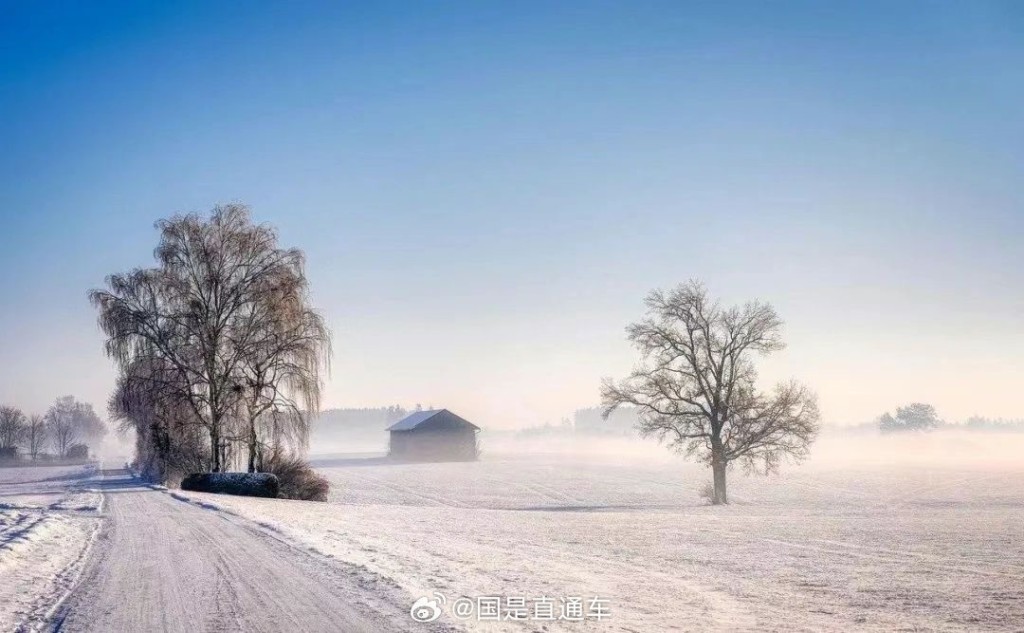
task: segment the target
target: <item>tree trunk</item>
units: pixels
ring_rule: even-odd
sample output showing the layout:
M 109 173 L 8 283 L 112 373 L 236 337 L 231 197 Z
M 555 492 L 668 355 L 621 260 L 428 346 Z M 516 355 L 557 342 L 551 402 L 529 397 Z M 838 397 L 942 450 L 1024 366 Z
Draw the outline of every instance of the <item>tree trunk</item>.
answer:
M 728 504 L 727 490 L 726 469 L 727 463 L 724 448 L 720 440 L 712 439 L 712 464 L 714 484 L 714 494 L 713 505 Z
M 256 464 L 257 442 L 256 428 L 255 419 L 250 418 L 248 445 L 248 472 L 252 473 L 256 471 Z
M 213 462 L 212 472 L 220 472 L 220 446 L 219 435 L 214 426 L 210 432 L 212 455 Z
M 207 390 L 209 401 L 210 425 L 209 429 L 211 442 L 213 466 L 211 472 L 220 472 L 221 468 L 221 445 L 220 447 L 221 416 L 220 401 L 218 392 L 212 380 L 207 386 Z M 208 362 L 207 375 L 212 377 L 216 375 L 213 362 Z M 215 338 L 211 349 L 217 349 Z

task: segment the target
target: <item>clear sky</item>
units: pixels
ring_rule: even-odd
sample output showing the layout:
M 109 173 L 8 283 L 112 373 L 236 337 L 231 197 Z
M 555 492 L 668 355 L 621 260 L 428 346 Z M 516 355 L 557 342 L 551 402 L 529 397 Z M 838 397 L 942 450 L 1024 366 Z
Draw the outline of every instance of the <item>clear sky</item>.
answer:
M 817 390 L 827 422 L 858 423 L 912 399 L 932 402 L 945 417 L 1024 416 L 1024 5 L 1014 2 L 808 2 L 804 3 L 568 2 L 13 3 L 0 0 L 0 399 L 34 412 L 66 392 L 104 406 L 114 377 L 85 294 L 108 274 L 151 262 L 156 218 L 231 201 L 250 203 L 257 219 L 278 226 L 284 244 L 306 250 L 316 303 L 337 337 L 326 406 L 413 404 L 448 406 L 486 428 L 554 422 L 578 407 L 597 403 L 599 379 L 626 373 L 634 361 L 622 328 L 641 314 L 644 293 L 697 276 L 728 303 L 757 297 L 772 302 L 786 321 L 787 350 L 763 366 L 764 382 L 795 377 Z

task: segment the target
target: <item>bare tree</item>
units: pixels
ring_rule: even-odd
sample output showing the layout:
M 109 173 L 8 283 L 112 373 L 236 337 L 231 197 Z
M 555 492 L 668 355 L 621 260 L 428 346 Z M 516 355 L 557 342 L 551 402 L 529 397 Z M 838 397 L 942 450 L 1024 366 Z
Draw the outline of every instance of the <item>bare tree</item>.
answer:
M 165 481 L 170 477 L 203 470 L 210 461 L 208 442 L 204 439 L 205 427 L 197 423 L 185 395 L 188 384 L 172 365 L 153 358 L 138 359 L 120 375 L 107 409 L 113 419 L 119 422 L 121 431 L 134 431 L 136 445 L 135 465 L 145 477 L 158 481 Z
M 314 314 L 307 306 L 303 254 L 297 249 L 279 249 L 273 227 L 252 224 L 247 207 L 240 205 L 217 206 L 208 219 L 192 214 L 159 221 L 160 241 L 155 253 L 158 266 L 108 277 L 108 289 L 91 291 L 90 299 L 100 312 L 100 326 L 108 337 L 106 350 L 118 362 L 124 376 L 142 365 L 159 371 L 148 376 L 148 387 L 172 391 L 172 395 L 146 396 L 155 403 L 175 402 L 174 413 L 178 419 L 184 404 L 192 421 L 207 431 L 210 470 L 220 471 L 235 454 L 235 444 L 249 445 L 253 454 L 252 428 L 255 420 L 281 403 L 281 394 L 291 392 L 312 403 L 318 402 L 319 375 L 301 346 L 316 347 L 303 327 Z M 327 334 L 321 321 L 315 321 L 321 329 L 312 335 Z M 240 411 L 253 409 L 244 422 Z M 315 350 L 319 368 L 322 347 Z
M 107 432 L 106 424 L 101 420 L 91 404 L 78 401 L 76 411 L 76 418 L 79 428 L 80 440 L 94 448 L 98 448 Z
M 783 458 L 803 459 L 817 434 L 819 414 L 815 396 L 797 383 L 780 384 L 769 396 L 756 391 L 756 372 L 750 356 L 782 350 L 781 321 L 771 305 L 753 301 L 741 307 L 724 308 L 710 298 L 703 285 L 693 280 L 666 293 L 657 289 L 646 297 L 647 317 L 627 328 L 628 338 L 642 355 L 642 361 L 624 381 L 605 380 L 601 391 L 606 416 L 622 405 L 636 407 L 640 434 L 657 438 L 676 450 L 711 464 L 714 482 L 714 504 L 728 503 L 726 473 L 732 462 L 739 462 L 747 471 L 776 471 Z
M 78 404 L 72 396 L 62 396 L 49 409 L 46 415 L 47 434 L 52 443 L 55 451 L 60 458 L 66 457 L 68 448 L 73 444 L 78 441 L 81 435 L 81 429 L 78 416 Z
M 248 471 L 253 472 L 262 468 L 264 453 L 268 448 L 274 456 L 287 449 L 304 450 L 308 442 L 310 417 L 318 412 L 320 405 L 321 370 L 327 368 L 330 351 L 330 333 L 321 316 L 309 307 L 307 282 L 300 259 L 295 259 L 292 267 L 280 267 L 268 281 L 265 298 L 251 314 L 252 320 L 244 329 L 249 335 L 244 342 L 239 370 L 244 396 L 245 443 L 248 455 Z
M 5 405 L 0 407 L 0 449 L 7 449 L 12 452 L 18 447 L 24 437 L 25 429 L 25 417 L 21 410 L 15 407 Z
M 33 415 L 28 418 L 25 435 L 25 442 L 29 455 L 34 462 L 42 450 L 47 440 L 47 436 L 45 418 L 40 415 Z
M 106 428 L 90 404 L 77 401 L 73 396 L 64 396 L 57 399 L 48 411 L 45 417 L 46 433 L 59 457 L 63 458 L 67 457 L 67 451 L 73 444 L 84 441 L 98 442 L 106 434 Z

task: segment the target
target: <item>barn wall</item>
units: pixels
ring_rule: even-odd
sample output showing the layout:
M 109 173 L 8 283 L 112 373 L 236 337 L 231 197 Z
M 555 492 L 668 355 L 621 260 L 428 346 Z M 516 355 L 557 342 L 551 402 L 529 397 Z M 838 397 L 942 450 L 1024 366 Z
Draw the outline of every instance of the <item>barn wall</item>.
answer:
M 416 430 L 391 433 L 390 454 L 392 458 L 408 461 L 472 461 L 477 459 L 476 432 L 472 429 L 458 429 Z

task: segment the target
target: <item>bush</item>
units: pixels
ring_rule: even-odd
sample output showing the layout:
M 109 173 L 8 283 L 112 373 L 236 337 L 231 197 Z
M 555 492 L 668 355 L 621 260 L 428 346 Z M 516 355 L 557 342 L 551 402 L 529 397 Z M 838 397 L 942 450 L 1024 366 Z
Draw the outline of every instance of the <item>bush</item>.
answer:
M 277 498 L 280 493 L 280 482 L 275 475 L 268 473 L 193 473 L 185 477 L 181 483 L 181 490 L 270 498 Z
M 299 457 L 283 455 L 268 460 L 264 465 L 265 471 L 275 474 L 280 483 L 280 496 L 289 499 L 316 501 L 327 501 L 330 485 L 327 479 L 315 472 L 307 462 Z
M 70 446 L 67 450 L 66 459 L 71 460 L 87 460 L 89 455 L 87 445 L 79 443 Z
M 706 482 L 702 488 L 698 492 L 699 496 L 710 504 L 713 504 L 715 499 L 715 493 L 714 486 L 713 482 Z

